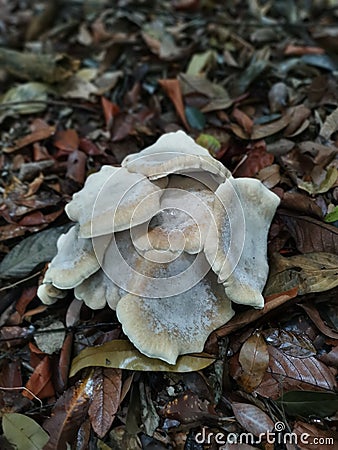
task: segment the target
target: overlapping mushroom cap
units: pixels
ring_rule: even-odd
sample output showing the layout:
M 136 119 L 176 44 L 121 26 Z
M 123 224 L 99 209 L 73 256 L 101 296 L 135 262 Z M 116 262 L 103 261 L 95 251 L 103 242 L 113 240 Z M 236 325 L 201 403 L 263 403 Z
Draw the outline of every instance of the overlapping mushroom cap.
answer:
M 229 171 L 204 148 L 198 145 L 182 131 L 163 135 L 156 143 L 140 152 L 126 157 L 120 167 L 103 166 L 99 172 L 88 177 L 83 189 L 74 195 L 72 200 L 66 207 L 67 214 L 76 224 L 58 240 L 58 253 L 50 264 L 37 294 L 44 303 L 51 304 L 65 296 L 66 290 L 74 288 L 75 297 L 84 301 L 91 309 L 101 309 L 107 304 L 114 309 L 126 335 L 143 354 L 174 364 L 179 355 L 202 351 L 206 340 L 210 333 L 231 319 L 233 312 L 231 302 L 263 308 L 264 300 L 261 293 L 268 275 L 267 250 L 267 232 L 280 199 L 255 179 L 234 179 Z

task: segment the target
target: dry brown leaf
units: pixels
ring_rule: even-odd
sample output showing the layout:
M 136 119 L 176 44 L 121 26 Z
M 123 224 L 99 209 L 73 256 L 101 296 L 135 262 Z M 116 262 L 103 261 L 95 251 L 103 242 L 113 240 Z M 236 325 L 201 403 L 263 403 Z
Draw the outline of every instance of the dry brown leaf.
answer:
M 267 398 L 277 399 L 283 393 L 294 390 L 334 390 L 337 385 L 334 375 L 326 365 L 314 357 L 298 358 L 287 355 L 272 346 L 268 346 L 268 350 L 270 355 L 270 361 L 268 371 L 259 387 L 254 391 Z
M 120 403 L 120 399 L 122 383 L 122 371 L 119 369 L 113 369 L 97 367 L 94 371 L 92 378 L 93 386 L 93 399 L 90 405 L 88 412 L 92 426 L 97 435 L 102 438 L 106 435 L 110 428 L 114 419 Z
M 310 217 L 298 215 L 288 211 L 283 210 L 279 210 L 278 214 L 286 225 L 290 233 L 295 240 L 297 248 L 300 252 L 304 253 L 317 252 L 338 253 L 338 228 Z
M 244 429 L 248 432 L 252 434 L 257 437 L 268 432 L 272 432 L 274 428 L 274 423 L 268 415 L 256 406 L 250 404 L 244 403 L 239 403 L 235 402 L 231 404 L 235 417 Z
M 252 131 L 252 133 L 250 137 L 251 139 L 256 140 L 264 138 L 271 135 L 275 134 L 283 129 L 289 124 L 290 120 L 290 115 L 286 114 L 279 119 L 270 123 L 262 125 L 254 125 Z
M 269 364 L 269 355 L 266 343 L 261 333 L 257 332 L 248 338 L 242 346 L 239 355 L 239 360 L 242 370 L 237 379 L 237 381 L 245 391 L 252 392 L 261 382 Z

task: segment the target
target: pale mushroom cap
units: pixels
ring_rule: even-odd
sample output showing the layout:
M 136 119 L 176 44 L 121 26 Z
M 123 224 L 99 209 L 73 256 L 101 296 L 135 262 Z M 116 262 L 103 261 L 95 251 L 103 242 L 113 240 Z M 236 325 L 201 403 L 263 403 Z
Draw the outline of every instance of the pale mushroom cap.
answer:
M 37 295 L 41 300 L 44 304 L 49 305 L 56 303 L 58 300 L 64 298 L 67 294 L 68 292 L 64 290 L 61 290 L 57 288 L 50 283 L 44 283 L 39 286 L 37 291 Z
M 102 263 L 102 268 L 106 275 L 118 286 L 125 291 L 137 296 L 150 298 L 165 297 L 170 297 L 175 294 L 184 292 L 197 283 L 207 274 L 210 268 L 203 251 L 196 255 L 190 255 L 185 252 L 172 253 L 163 261 L 159 262 L 138 251 L 132 240 L 132 236 L 127 230 L 119 233 L 116 233 L 106 249 Z M 93 240 L 95 249 L 95 238 Z
M 120 290 L 105 274 L 101 269 L 85 280 L 74 289 L 75 297 L 79 300 L 83 300 L 88 307 L 94 310 L 104 308 L 107 302 L 111 309 L 115 310 L 118 302 L 121 298 L 120 294 Z
M 78 285 L 84 280 L 97 271 L 100 267 L 99 262 L 94 252 L 91 239 L 80 238 L 78 234 L 79 226 L 77 225 L 70 229 L 67 233 L 60 236 L 57 243 L 58 252 L 51 262 L 45 275 L 44 282 L 51 283 L 56 287 L 60 289 L 71 289 Z M 108 236 L 107 244 L 111 238 Z
M 140 298 L 129 294 L 121 298 L 117 306 L 117 316 L 122 325 L 123 331 L 138 349 L 144 354 L 150 357 L 162 359 L 170 364 L 175 364 L 178 356 L 182 354 L 201 352 L 209 334 L 232 318 L 234 313 L 231 307 L 231 303 L 224 295 L 224 291 L 217 283 L 216 277 L 211 274 L 185 293 L 167 298 Z
M 176 131 L 178 132 L 168 133 L 162 136 L 151 146 L 136 154 L 128 155 L 122 162 L 122 166 L 127 168 L 131 172 L 141 173 L 147 176 L 152 181 L 170 174 L 179 173 L 187 173 L 191 171 L 204 171 L 212 173 L 218 182 L 222 182 L 232 174 L 218 161 L 211 156 L 207 150 L 199 145 L 190 137 L 182 131 Z
M 210 230 L 207 237 L 204 251 L 213 270 L 218 276 L 219 281 L 224 284 L 225 292 L 229 299 L 236 303 L 246 304 L 261 309 L 264 305 L 264 300 L 261 293 L 265 285 L 268 273 L 267 252 L 267 237 L 272 218 L 280 201 L 278 196 L 271 192 L 258 180 L 246 178 L 229 179 L 216 190 L 217 199 L 214 204 L 214 217 L 217 224 L 218 232 L 216 236 L 214 230 Z
M 138 227 L 134 243 L 140 250 L 145 251 L 154 250 L 152 253 L 152 259 L 156 254 L 155 250 L 163 251 L 164 250 L 175 252 L 184 250 L 189 253 L 194 254 L 200 252 L 203 248 L 207 232 L 211 226 L 215 226 L 212 216 L 212 212 L 214 199 L 214 193 L 203 184 L 195 179 L 190 177 L 173 175 L 170 179 L 169 183 L 162 197 L 160 206 L 161 212 L 155 216 L 149 224 L 145 223 L 142 227 Z
M 159 203 L 162 191 L 159 187 L 152 183 L 143 175 L 129 172 L 124 168 L 120 168 L 108 166 L 103 166 L 99 172 L 89 176 L 85 184 L 83 189 L 74 195 L 72 200 L 66 207 L 66 212 L 70 219 L 79 222 L 80 226 L 80 236 L 86 238 L 103 235 L 124 230 L 130 228 L 132 222 L 133 227 L 149 219 L 158 211 L 160 203 Z M 142 203 L 141 207 L 137 208 Z

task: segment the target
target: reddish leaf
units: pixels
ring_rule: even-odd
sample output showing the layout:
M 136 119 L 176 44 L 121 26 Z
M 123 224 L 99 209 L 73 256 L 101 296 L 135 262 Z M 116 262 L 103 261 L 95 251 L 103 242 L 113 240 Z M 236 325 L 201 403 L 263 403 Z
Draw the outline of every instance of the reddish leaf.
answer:
M 250 433 L 257 437 L 261 434 L 266 434 L 267 432 L 271 432 L 274 428 L 274 423 L 267 414 L 257 407 L 253 405 L 244 403 L 239 403 L 235 402 L 231 405 L 235 416 L 238 421 L 245 430 Z
M 288 44 L 284 50 L 284 54 L 287 55 L 295 55 L 300 56 L 308 54 L 324 54 L 325 52 L 324 48 L 319 47 L 303 46 L 299 46 L 291 44 Z
M 77 133 L 76 130 L 72 129 L 66 129 L 68 130 L 63 130 L 57 131 L 57 132 L 54 137 L 54 146 L 65 153 L 68 153 L 78 149 L 79 145 L 79 138 Z
M 49 356 L 45 356 L 42 360 L 36 367 L 33 373 L 27 383 L 26 387 L 30 392 L 24 390 L 23 395 L 33 400 L 33 396 L 29 393 L 31 392 L 37 397 L 41 399 L 48 398 L 54 396 L 55 394 L 54 388 L 51 379 L 52 376 L 50 360 Z
M 82 185 L 85 180 L 86 168 L 86 164 L 87 158 L 86 154 L 78 150 L 74 150 L 69 156 L 67 162 L 67 171 L 66 176 L 71 179 Z
M 184 107 L 181 90 L 179 80 L 175 79 L 161 79 L 163 80 L 158 80 L 158 82 L 164 90 L 173 103 L 175 107 L 177 113 L 187 130 L 190 128 L 188 124 L 185 116 Z
M 25 312 L 27 307 L 31 301 L 35 298 L 37 290 L 37 286 L 30 286 L 32 287 L 25 288 L 22 293 L 20 297 L 16 303 L 16 309 L 19 313 L 22 316 Z
M 70 388 L 58 399 L 52 411 L 51 417 L 44 422 L 44 429 L 49 433 L 50 438 L 43 450 L 66 450 L 68 447 L 67 443 L 72 445 L 76 437 L 78 429 L 85 419 L 93 392 L 91 374 L 85 380 Z
M 79 143 L 79 149 L 86 153 L 88 155 L 93 156 L 98 155 L 102 155 L 103 153 L 97 146 L 97 145 L 90 140 L 86 138 L 80 138 Z
M 33 143 L 51 137 L 55 132 L 55 126 L 49 126 L 44 122 L 40 120 L 40 125 L 36 127 L 36 129 L 29 134 L 17 140 L 14 146 L 12 147 L 3 148 L 2 151 L 6 153 L 11 153 Z
M 239 362 L 242 368 L 242 371 L 236 381 L 242 386 L 242 388 L 248 392 L 252 392 L 261 382 L 269 364 L 269 355 L 266 343 L 263 337 L 260 333 L 255 333 L 246 340 L 241 349 L 239 355 Z
M 106 126 L 107 130 L 110 130 L 112 126 L 113 122 L 113 118 L 120 112 L 120 109 L 117 104 L 113 103 L 106 98 L 106 97 L 102 96 L 101 99 L 101 103 L 105 119 Z
M 256 143 L 250 148 L 242 162 L 234 169 L 233 174 L 236 177 L 253 177 L 258 172 L 265 167 L 269 166 L 273 163 L 274 157 L 272 154 L 267 153 L 266 146 L 264 141 L 260 141 Z
M 93 393 L 93 399 L 88 411 L 92 427 L 98 436 L 102 438 L 106 435 L 110 428 L 114 419 L 120 403 L 120 399 L 122 382 L 122 371 L 119 369 L 113 369 L 99 367 L 95 369 L 92 379 L 94 392 Z

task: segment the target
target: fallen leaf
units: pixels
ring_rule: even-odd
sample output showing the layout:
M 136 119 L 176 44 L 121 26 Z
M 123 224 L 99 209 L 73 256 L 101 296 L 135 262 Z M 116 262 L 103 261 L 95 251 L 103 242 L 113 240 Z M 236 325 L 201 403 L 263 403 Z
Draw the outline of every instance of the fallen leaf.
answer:
M 324 218 L 324 220 L 326 223 L 330 223 L 338 221 L 338 206 L 335 206 L 331 212 L 327 214 Z
M 185 114 L 184 107 L 181 90 L 179 80 L 175 79 L 162 79 L 157 81 L 164 90 L 174 105 L 177 113 L 185 127 L 189 130 L 189 126 Z
M 0 264 L 0 278 L 5 279 L 25 277 L 27 275 L 39 264 L 45 262 L 49 262 L 55 255 L 57 251 L 56 243 L 61 234 L 66 232 L 74 224 L 68 224 L 59 227 L 46 230 L 25 239 L 15 246 L 5 257 Z
M 252 177 L 258 173 L 262 169 L 269 166 L 273 163 L 274 157 L 272 154 L 267 153 L 266 148 L 264 141 L 260 141 L 253 144 L 250 144 L 249 149 L 242 161 L 233 171 L 233 175 L 236 177 Z
M 331 114 L 327 116 L 320 130 L 319 134 L 323 139 L 328 140 L 329 140 L 331 136 L 338 128 L 338 108 L 336 108 Z
M 122 383 L 122 372 L 120 369 L 108 368 L 102 368 L 100 367 L 95 369 L 92 377 L 93 387 L 93 399 L 90 405 L 88 412 L 91 424 L 96 434 L 102 439 L 108 432 L 116 415 L 120 403 L 120 399 Z
M 285 392 L 297 390 L 324 390 L 333 391 L 336 387 L 336 381 L 334 376 L 328 367 L 323 363 L 314 357 L 300 358 L 289 356 L 272 346 L 268 346 L 268 350 L 270 355 L 270 359 L 268 371 L 260 385 L 256 388 L 255 392 L 267 398 L 275 399 L 281 396 Z
M 53 142 L 55 147 L 56 147 L 60 150 L 64 151 L 66 153 L 72 152 L 78 149 L 79 145 L 79 139 L 77 131 L 73 129 L 68 129 L 66 130 L 60 130 L 56 132 Z
M 30 377 L 26 385 L 27 390 L 24 390 L 22 394 L 23 395 L 31 400 L 35 397 L 30 393 L 32 393 L 37 397 L 41 399 L 53 397 L 55 393 L 52 381 L 52 374 L 51 361 L 49 356 L 45 356 L 36 367 L 33 373 Z
M 331 225 L 307 216 L 298 215 L 288 211 L 283 210 L 279 210 L 278 214 L 284 222 L 290 233 L 295 240 L 297 249 L 303 253 L 317 252 L 338 253 L 338 228 Z
M 245 341 L 241 348 L 239 355 L 239 361 L 242 371 L 236 380 L 246 392 L 252 392 L 261 382 L 269 364 L 269 355 L 266 343 L 261 333 L 256 332 Z
M 9 116 L 15 114 L 31 114 L 41 112 L 45 110 L 47 106 L 49 87 L 43 83 L 29 82 L 30 83 L 21 84 L 12 88 L 2 97 L 1 104 L 8 104 L 6 115 Z
M 88 347 L 81 351 L 73 360 L 70 373 L 70 377 L 74 376 L 78 371 L 85 367 L 96 366 L 112 368 L 117 368 L 130 370 L 151 371 L 186 372 L 201 370 L 214 362 L 214 359 L 208 355 L 201 354 L 196 356 L 191 356 L 185 355 L 179 357 L 176 364 L 172 365 L 158 359 L 148 357 L 139 352 L 128 340 L 113 340 L 100 346 Z
M 338 332 L 333 329 L 324 323 L 324 322 L 315 306 L 312 304 L 306 304 L 300 303 L 299 306 L 304 309 L 304 310 L 319 330 L 325 335 L 329 337 L 334 339 L 338 339 Z
M 290 288 L 294 287 L 298 287 L 298 294 L 302 295 L 313 292 L 319 292 L 326 291 L 333 288 L 338 285 L 338 255 L 324 252 L 314 252 L 301 255 L 296 255 L 289 257 L 284 257 L 278 254 L 274 254 L 270 262 L 270 274 L 264 292 L 265 295 L 270 295 L 277 292 L 286 287 Z
M 244 403 L 233 402 L 231 405 L 236 419 L 247 432 L 251 433 L 256 437 L 267 434 L 268 432 L 272 432 L 274 428 L 274 423 L 268 415 L 256 406 L 250 404 Z
M 93 393 L 93 387 L 90 373 L 87 378 L 68 389 L 64 393 L 57 401 L 53 408 L 51 417 L 45 421 L 43 426 L 50 436 L 48 443 L 45 445 L 44 450 L 67 450 L 68 444 L 72 445 L 76 437 L 78 429 L 85 419 Z
M 275 134 L 283 129 L 288 125 L 290 121 L 290 117 L 288 114 L 284 114 L 281 118 L 275 121 L 262 125 L 254 125 L 252 131 L 250 138 L 251 139 L 256 140 L 264 138 L 272 135 Z
M 199 420 L 204 420 L 212 416 L 217 417 L 217 416 L 210 403 L 208 400 L 203 400 L 195 393 L 189 390 L 177 396 L 166 404 L 160 411 L 161 416 L 167 419 L 176 420 L 184 424 L 195 422 Z
M 40 127 L 35 131 L 34 131 L 29 134 L 22 137 L 16 141 L 14 147 L 5 147 L 1 150 L 6 153 L 12 153 L 35 142 L 43 140 L 48 138 L 54 134 L 56 127 L 45 124 L 45 127 Z
M 302 335 L 284 329 L 274 328 L 270 329 L 264 330 L 263 334 L 267 343 L 282 351 L 287 355 L 300 358 L 314 356 L 318 353 L 312 342 L 307 336 L 306 334 Z
M 215 50 L 210 49 L 205 52 L 193 55 L 189 63 L 186 73 L 194 76 L 198 75 L 203 72 L 207 72 L 209 68 L 215 64 L 217 55 Z
M 18 449 L 33 450 L 42 450 L 48 441 L 49 437 L 47 433 L 31 418 L 19 413 L 12 413 L 10 414 L 4 414 L 2 424 L 4 435 L 8 441 Z
M 307 417 L 311 415 L 324 418 L 334 415 L 338 409 L 338 393 L 306 391 L 289 391 L 276 400 L 283 410 L 288 414 L 295 416 Z

